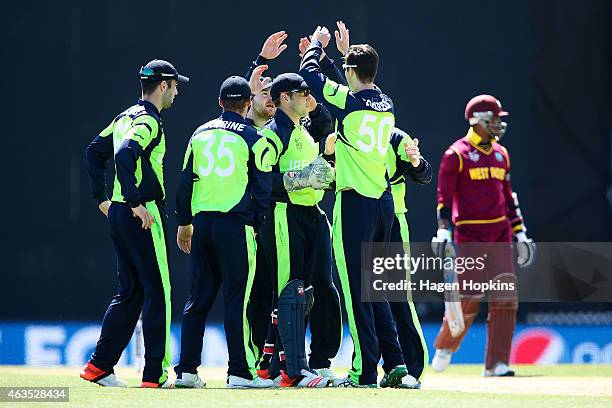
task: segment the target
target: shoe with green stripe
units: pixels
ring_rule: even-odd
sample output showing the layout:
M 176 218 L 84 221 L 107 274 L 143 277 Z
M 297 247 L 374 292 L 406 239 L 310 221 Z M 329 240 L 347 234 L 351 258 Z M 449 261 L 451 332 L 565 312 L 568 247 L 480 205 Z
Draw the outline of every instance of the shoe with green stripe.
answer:
M 407 369 L 405 365 L 400 365 L 395 367 L 388 373 L 386 373 L 380 383 L 380 388 L 390 388 L 395 387 L 402 383 L 402 378 L 408 374 Z

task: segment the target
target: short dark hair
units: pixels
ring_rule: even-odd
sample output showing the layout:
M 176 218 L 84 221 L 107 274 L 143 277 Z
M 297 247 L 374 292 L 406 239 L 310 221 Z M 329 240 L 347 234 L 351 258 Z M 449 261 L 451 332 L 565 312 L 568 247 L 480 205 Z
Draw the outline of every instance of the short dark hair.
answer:
M 356 65 L 356 67 L 352 68 L 355 72 L 359 80 L 364 83 L 373 82 L 378 70 L 379 58 L 378 54 L 372 46 L 365 44 L 360 45 L 351 45 L 348 53 L 345 58 L 346 65 Z
M 169 88 L 173 87 L 172 86 L 172 79 L 158 80 L 147 79 L 145 80 L 141 79 L 141 84 L 142 94 L 145 95 L 149 95 L 153 93 L 157 88 L 160 84 L 161 82 L 166 81 Z
M 273 102 L 275 106 L 275 107 L 279 107 L 281 103 L 280 98 L 281 97 L 274 99 Z
M 250 98 L 248 99 L 241 99 L 237 100 L 223 99 L 220 100 L 224 111 L 240 112 L 244 111 L 247 107 L 248 103 L 250 102 Z

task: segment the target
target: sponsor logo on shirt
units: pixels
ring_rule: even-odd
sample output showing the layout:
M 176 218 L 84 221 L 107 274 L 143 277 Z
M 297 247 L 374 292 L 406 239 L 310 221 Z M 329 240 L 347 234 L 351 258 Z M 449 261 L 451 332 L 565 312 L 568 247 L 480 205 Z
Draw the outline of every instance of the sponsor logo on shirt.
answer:
M 468 155 L 469 159 L 476 163 L 477 162 L 479 161 L 480 157 L 480 156 L 476 150 L 473 150 L 468 153 Z

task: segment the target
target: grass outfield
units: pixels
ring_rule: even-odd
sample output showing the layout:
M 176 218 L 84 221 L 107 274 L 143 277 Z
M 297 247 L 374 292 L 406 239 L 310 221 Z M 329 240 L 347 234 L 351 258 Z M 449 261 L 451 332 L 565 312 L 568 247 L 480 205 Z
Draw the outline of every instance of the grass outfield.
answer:
M 441 374 L 427 371 L 422 390 L 373 389 L 311 389 L 229 390 L 224 388 L 224 370 L 211 368 L 201 370 L 202 376 L 207 380 L 208 388 L 204 390 L 194 390 L 112 389 L 100 387 L 81 380 L 78 376 L 79 368 L 29 368 L 14 366 L 0 366 L 0 387 L 16 386 L 41 387 L 61 386 L 70 387 L 70 403 L 25 403 L 13 404 L 0 402 L 0 406 L 35 407 L 49 406 L 58 408 L 62 406 L 89 407 L 150 407 L 241 406 L 290 407 L 302 400 L 315 407 L 374 407 L 411 406 L 440 408 L 444 406 L 473 408 L 479 404 L 495 407 L 553 406 L 558 407 L 612 407 L 612 365 L 591 366 L 569 365 L 545 366 L 517 366 L 517 378 L 485 378 L 481 377 L 482 365 L 454 365 L 446 372 Z M 139 378 L 132 368 L 117 369 L 118 376 L 134 387 L 139 384 Z M 336 370 L 339 375 L 343 370 Z

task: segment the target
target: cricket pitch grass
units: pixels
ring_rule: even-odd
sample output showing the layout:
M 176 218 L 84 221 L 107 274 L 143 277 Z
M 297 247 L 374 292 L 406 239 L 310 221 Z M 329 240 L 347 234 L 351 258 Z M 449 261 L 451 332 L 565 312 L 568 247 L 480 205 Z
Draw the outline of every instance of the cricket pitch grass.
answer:
M 80 368 L 0 366 L 0 387 L 69 387 L 69 402 L 0 402 L 0 407 L 38 407 L 49 406 L 59 408 L 63 406 L 86 407 L 188 407 L 209 406 L 217 408 L 224 407 L 289 407 L 298 405 L 308 407 L 332 407 L 351 408 L 365 406 L 370 408 L 402 406 L 409 407 L 488 407 L 543 407 L 547 406 L 580 408 L 593 407 L 612 407 L 612 365 L 515 366 L 517 376 L 513 378 L 483 378 L 481 365 L 453 365 L 445 373 L 435 373 L 430 369 L 424 374 L 422 390 L 329 388 L 323 389 L 293 389 L 239 390 L 225 389 L 225 369 L 205 368 L 200 370 L 200 374 L 207 382 L 207 388 L 198 390 L 180 389 L 139 389 L 140 378 L 133 368 L 117 368 L 117 375 L 128 383 L 128 389 L 103 388 L 80 379 L 78 375 Z M 337 375 L 345 375 L 347 370 L 335 369 Z

